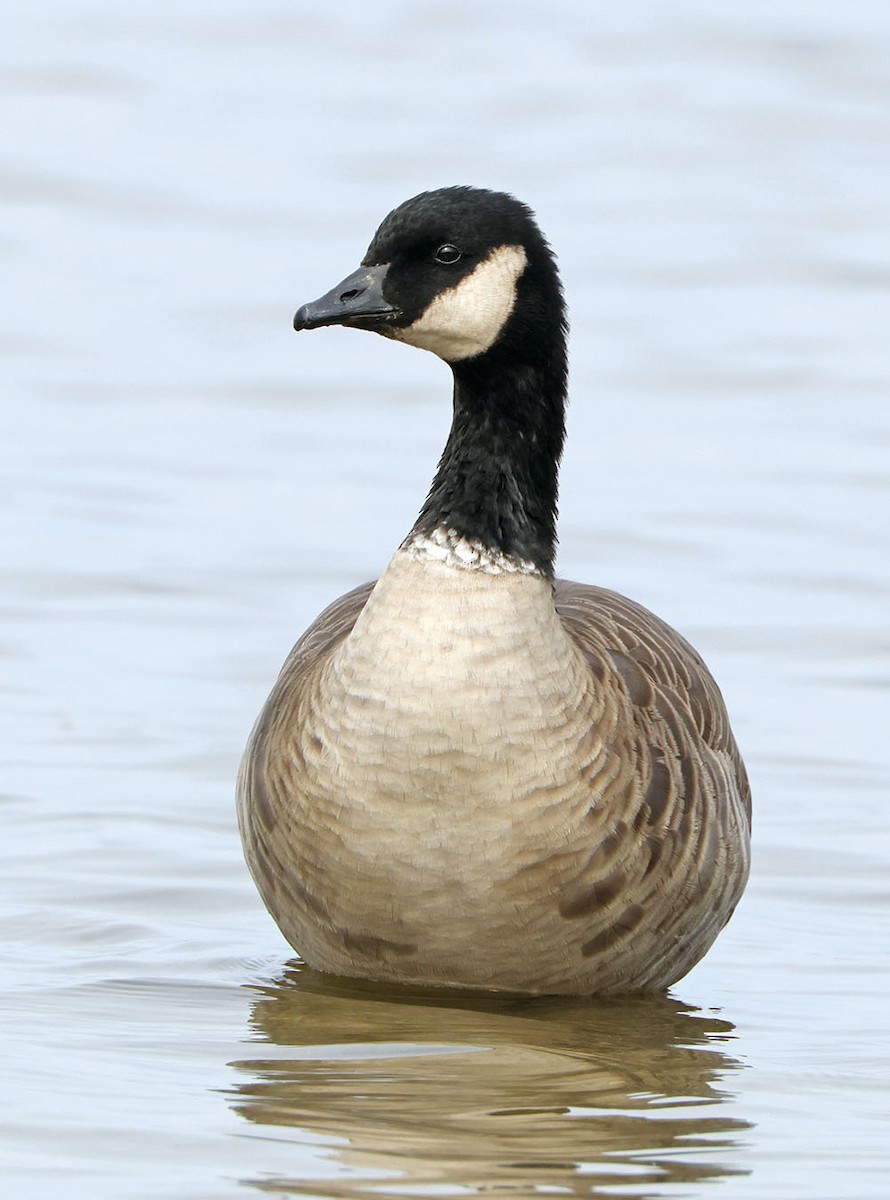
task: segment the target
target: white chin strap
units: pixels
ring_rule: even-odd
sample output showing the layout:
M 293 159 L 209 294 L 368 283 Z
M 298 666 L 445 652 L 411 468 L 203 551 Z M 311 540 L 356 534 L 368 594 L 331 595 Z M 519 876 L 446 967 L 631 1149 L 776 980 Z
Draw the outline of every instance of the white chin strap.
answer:
M 450 363 L 478 356 L 495 344 L 513 310 L 516 300 L 516 284 L 527 264 L 526 253 L 520 245 L 505 245 L 496 249 L 466 277 L 434 298 L 422 315 L 409 326 L 391 331 L 395 339 L 430 351 Z

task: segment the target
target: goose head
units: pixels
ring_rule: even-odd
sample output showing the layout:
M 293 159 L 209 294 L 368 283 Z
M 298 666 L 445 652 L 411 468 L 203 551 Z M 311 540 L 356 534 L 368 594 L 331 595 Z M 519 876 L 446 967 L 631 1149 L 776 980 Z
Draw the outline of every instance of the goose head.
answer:
M 359 268 L 321 298 L 300 308 L 293 321 L 297 331 L 335 325 L 364 329 L 432 352 L 453 366 L 486 356 L 497 348 L 513 362 L 527 358 L 531 346 L 551 355 L 565 339 L 564 305 L 554 258 L 529 208 L 508 194 L 468 187 L 449 187 L 416 195 L 393 210 L 380 225 Z

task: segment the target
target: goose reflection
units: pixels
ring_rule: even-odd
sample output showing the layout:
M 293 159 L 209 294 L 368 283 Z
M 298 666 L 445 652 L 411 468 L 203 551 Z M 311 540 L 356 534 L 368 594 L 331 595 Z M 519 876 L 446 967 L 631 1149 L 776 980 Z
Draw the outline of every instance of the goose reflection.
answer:
M 665 1184 L 715 1180 L 741 1172 L 740 1136 L 750 1125 L 720 1109 L 731 1097 L 731 1074 L 741 1067 L 726 1051 L 734 1026 L 667 997 L 595 1001 L 573 998 L 525 998 L 395 987 L 335 979 L 296 965 L 279 982 L 258 989 L 250 1023 L 261 1042 L 257 1056 L 233 1064 L 241 1079 L 230 1095 L 235 1110 L 261 1127 L 293 1127 L 337 1156 L 330 1178 L 267 1177 L 243 1181 L 266 1193 L 354 1197 L 374 1195 L 472 1194 L 493 1189 L 516 1197 L 548 1192 L 581 1196 L 620 1195 L 641 1200 Z

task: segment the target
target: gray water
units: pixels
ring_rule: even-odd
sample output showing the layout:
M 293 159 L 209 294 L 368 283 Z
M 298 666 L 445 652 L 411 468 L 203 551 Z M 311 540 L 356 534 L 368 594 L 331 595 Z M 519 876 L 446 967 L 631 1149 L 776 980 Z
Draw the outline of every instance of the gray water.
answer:
M 2 337 L 2 859 L 3 1191 L 27 1197 L 468 1196 L 476 1194 L 885 1200 L 890 1192 L 890 947 L 888 689 L 890 685 L 890 223 L 890 8 L 880 0 L 584 3 L 346 3 L 32 0 L 5 14 L 0 38 Z M 353 270 L 384 212 L 420 189 L 457 181 L 510 189 L 531 203 L 560 255 L 572 317 L 572 405 L 562 493 L 560 573 L 622 590 L 654 608 L 697 643 L 723 686 L 756 794 L 754 873 L 740 910 L 707 959 L 666 998 L 613 1003 L 502 1000 L 377 989 L 322 979 L 299 965 L 260 905 L 241 860 L 231 797 L 240 748 L 287 649 L 324 603 L 382 568 L 421 502 L 449 421 L 449 373 L 432 357 L 349 330 L 290 333 L 291 312 Z

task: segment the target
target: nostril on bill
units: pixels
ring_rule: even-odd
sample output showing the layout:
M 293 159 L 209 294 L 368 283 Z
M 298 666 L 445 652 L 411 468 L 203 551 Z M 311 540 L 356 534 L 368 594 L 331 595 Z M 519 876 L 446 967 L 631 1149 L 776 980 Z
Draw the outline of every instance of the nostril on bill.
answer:
M 341 293 L 339 298 L 341 303 L 347 303 L 355 299 L 363 293 L 367 289 L 361 288 L 352 288 Z

